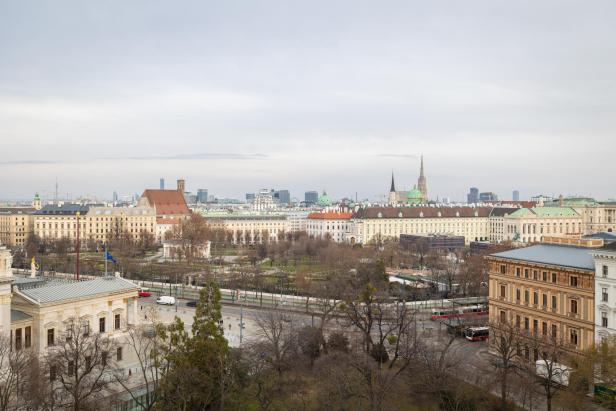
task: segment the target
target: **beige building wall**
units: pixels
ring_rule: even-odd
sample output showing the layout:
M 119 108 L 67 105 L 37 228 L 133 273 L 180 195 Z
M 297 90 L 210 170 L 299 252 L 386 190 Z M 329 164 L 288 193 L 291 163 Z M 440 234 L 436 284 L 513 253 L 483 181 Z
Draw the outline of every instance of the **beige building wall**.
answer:
M 554 337 L 563 341 L 567 350 L 573 353 L 577 353 L 587 349 L 594 343 L 594 270 L 575 269 L 559 266 L 534 263 L 492 256 L 488 256 L 489 266 L 489 310 L 490 322 L 497 323 L 503 319 L 519 327 L 522 333 L 531 336 Z
M 373 242 L 378 238 L 384 239 L 389 238 L 394 239 L 399 239 L 400 234 L 433 234 L 433 233 L 464 236 L 467 245 L 472 241 L 484 241 L 489 239 L 490 231 L 489 217 L 451 218 L 442 218 L 399 218 L 353 219 L 351 224 L 350 231 L 347 235 L 347 241 L 367 243 Z
M 154 209 L 150 207 L 93 207 L 84 215 L 79 215 L 79 236 L 81 240 L 92 239 L 101 242 L 105 242 L 109 239 L 119 235 L 123 232 L 127 232 L 136 241 L 142 237 L 144 231 L 155 237 L 156 233 L 156 215 Z M 77 215 L 42 215 L 36 214 L 34 218 L 34 233 L 43 239 L 54 239 L 67 238 L 74 241 L 77 237 Z
M 34 215 L 34 233 L 42 239 L 58 239 L 62 238 L 77 239 L 77 219 L 76 215 Z M 80 218 L 80 238 L 85 239 L 86 237 L 85 232 L 86 226 L 84 218 Z
M 85 320 L 89 323 L 89 333 L 98 333 L 101 319 L 104 319 L 105 329 L 103 333 L 110 338 L 122 339 L 130 325 L 136 325 L 138 321 L 137 310 L 137 298 L 136 291 L 126 292 L 64 301 L 47 304 L 37 304 L 30 301 L 18 292 L 13 295 L 12 309 L 22 311 L 33 318 L 29 321 L 24 322 L 24 328 L 22 332 L 25 336 L 25 326 L 31 326 L 31 340 L 32 347 L 36 352 L 41 353 L 59 343 L 62 339 L 69 324 L 70 319 Z M 53 344 L 48 344 L 48 336 L 53 333 Z M 14 336 L 19 325 L 13 324 L 13 334 Z M 116 315 L 120 320 L 119 327 L 116 328 Z
M 21 246 L 25 245 L 28 236 L 33 233 L 34 217 L 31 213 L 35 210 L 24 208 L 25 209 L 12 208 L 10 209 L 0 209 L 0 243 L 10 247 Z
M 207 222 L 213 227 L 223 228 L 232 234 L 232 240 L 234 244 L 253 244 L 278 241 L 278 236 L 290 231 L 289 222 L 285 216 L 253 216 L 247 215 L 232 218 L 228 217 L 209 217 L 205 216 Z
M 555 217 L 544 217 L 531 215 L 520 217 L 511 215 L 504 217 L 504 240 L 515 240 L 524 243 L 540 242 L 543 236 L 580 236 L 583 230 L 581 216 Z
M 126 232 L 136 241 L 140 240 L 145 232 L 156 238 L 156 213 L 153 207 L 96 207 L 90 208 L 85 218 L 86 222 L 87 237 L 95 240 L 104 242 L 111 237 L 120 235 L 121 233 Z
M 606 203 L 604 204 L 596 204 L 578 208 L 579 207 L 574 208 L 581 214 L 583 221 L 583 234 L 592 234 L 598 232 L 612 232 L 616 233 L 616 203 Z

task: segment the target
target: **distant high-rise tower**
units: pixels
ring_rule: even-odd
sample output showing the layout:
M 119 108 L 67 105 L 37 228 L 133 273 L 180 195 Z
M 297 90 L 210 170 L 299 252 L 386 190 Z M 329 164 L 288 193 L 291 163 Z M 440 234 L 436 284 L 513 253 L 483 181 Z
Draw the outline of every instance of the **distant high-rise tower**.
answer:
M 208 190 L 206 189 L 198 189 L 197 192 L 197 199 L 196 197 L 197 203 L 207 203 L 208 199 Z
M 117 191 L 113 191 L 113 202 L 116 203 L 118 202 L 119 197 Z
M 392 172 L 391 183 L 388 201 L 390 205 L 395 205 L 397 202 L 397 195 L 395 187 L 393 170 Z
M 274 199 L 278 201 L 281 204 L 290 204 L 291 201 L 290 194 L 289 190 L 279 190 L 274 192 Z
M 471 186 L 470 191 L 467 196 L 467 201 L 469 204 L 478 203 L 479 201 L 479 192 L 478 188 L 474 187 L 472 187 Z
M 177 191 L 179 191 L 182 193 L 186 192 L 185 191 L 185 180 L 183 179 L 178 179 L 177 182 Z
M 310 204 L 316 204 L 318 200 L 318 192 L 314 191 L 309 191 L 305 192 L 305 203 Z
M 518 190 L 514 190 L 512 194 L 512 197 L 513 201 L 519 201 L 520 199 L 519 191 Z
M 165 182 L 164 178 L 160 178 L 160 190 L 164 190 L 165 188 Z
M 428 197 L 427 187 L 427 183 L 426 178 L 424 174 L 424 169 L 423 154 L 421 157 L 420 175 L 418 179 L 418 182 L 417 187 L 422 194 L 422 201 L 423 203 L 427 203 Z
M 482 202 L 493 202 L 498 201 L 498 197 L 495 193 L 491 192 L 483 192 L 479 194 L 479 201 Z

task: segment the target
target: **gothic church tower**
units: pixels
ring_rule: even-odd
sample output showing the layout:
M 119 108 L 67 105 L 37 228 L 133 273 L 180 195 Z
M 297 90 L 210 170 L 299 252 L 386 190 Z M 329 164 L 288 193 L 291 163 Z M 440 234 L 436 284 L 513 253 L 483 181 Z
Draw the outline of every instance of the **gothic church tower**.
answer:
M 426 178 L 424 174 L 424 169 L 423 154 L 421 157 L 420 175 L 418 179 L 418 182 L 417 187 L 421 193 L 422 195 L 422 203 L 426 204 L 428 201 L 427 183 Z
M 397 204 L 397 194 L 395 189 L 394 178 L 393 172 L 392 171 L 391 185 L 388 198 L 388 202 L 390 205 L 394 205 Z

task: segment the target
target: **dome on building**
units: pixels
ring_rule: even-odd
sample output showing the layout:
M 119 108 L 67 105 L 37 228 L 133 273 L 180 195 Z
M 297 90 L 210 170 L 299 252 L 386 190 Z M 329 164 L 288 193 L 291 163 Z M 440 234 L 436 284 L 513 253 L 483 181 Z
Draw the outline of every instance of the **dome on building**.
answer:
M 423 195 L 421 191 L 415 186 L 408 192 L 407 199 L 407 203 L 412 204 L 418 204 L 422 203 Z
M 323 191 L 322 195 L 318 197 L 318 199 L 317 204 L 320 206 L 327 206 L 331 205 L 331 200 L 325 191 Z

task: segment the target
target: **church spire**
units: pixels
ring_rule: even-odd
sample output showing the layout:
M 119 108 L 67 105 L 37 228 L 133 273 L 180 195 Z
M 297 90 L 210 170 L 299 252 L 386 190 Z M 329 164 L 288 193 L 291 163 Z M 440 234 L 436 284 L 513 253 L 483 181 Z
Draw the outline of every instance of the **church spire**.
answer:
M 417 187 L 421 193 L 422 195 L 422 201 L 423 203 L 427 203 L 428 199 L 427 188 L 427 182 L 426 178 L 424 174 L 424 168 L 423 155 L 421 155 L 420 175 L 418 179 L 418 182 Z
M 424 175 L 424 170 L 423 153 L 421 156 L 420 177 L 421 178 L 425 178 Z
M 395 191 L 394 177 L 393 170 L 392 172 L 391 183 L 390 192 L 395 192 L 396 190 Z

